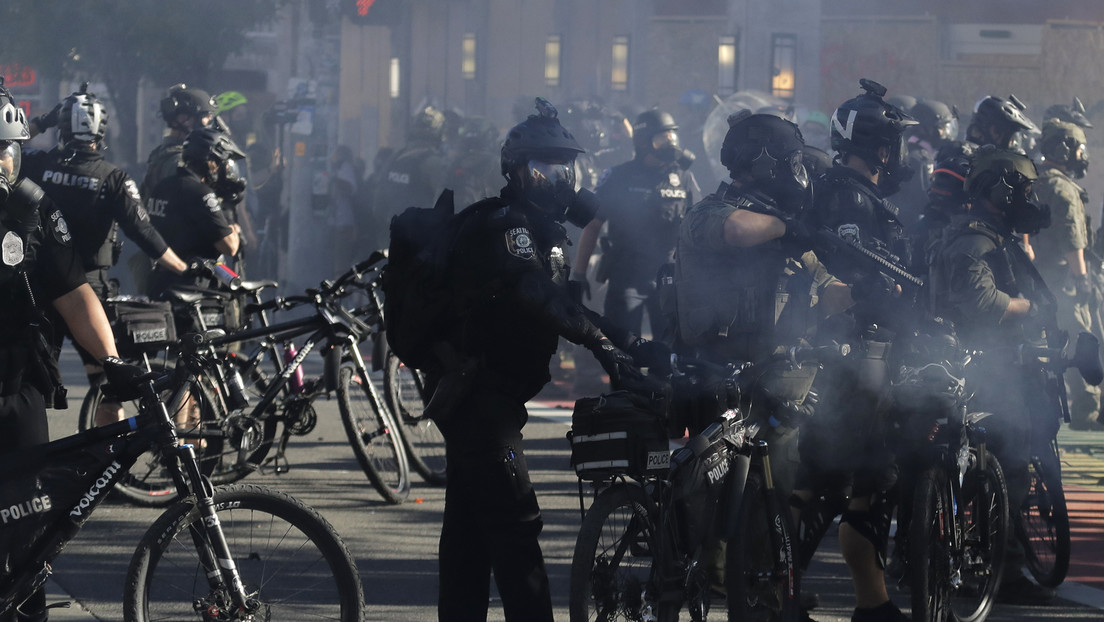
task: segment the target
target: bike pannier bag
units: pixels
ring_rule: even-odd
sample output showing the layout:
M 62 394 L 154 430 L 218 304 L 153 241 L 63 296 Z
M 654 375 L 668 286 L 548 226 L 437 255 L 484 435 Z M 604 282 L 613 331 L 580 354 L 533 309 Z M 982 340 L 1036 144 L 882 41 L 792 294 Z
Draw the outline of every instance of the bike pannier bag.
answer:
M 176 341 L 177 337 L 171 304 L 167 302 L 155 302 L 147 299 L 134 297 L 108 298 L 104 303 L 105 311 L 112 328 L 121 357 L 129 359 L 139 358 L 141 354 L 163 349 Z
M 603 480 L 615 475 L 665 475 L 671 462 L 664 415 L 650 400 L 627 391 L 617 391 L 597 397 L 576 400 L 572 420 L 572 429 L 569 435 L 571 446 L 571 464 L 581 480 Z

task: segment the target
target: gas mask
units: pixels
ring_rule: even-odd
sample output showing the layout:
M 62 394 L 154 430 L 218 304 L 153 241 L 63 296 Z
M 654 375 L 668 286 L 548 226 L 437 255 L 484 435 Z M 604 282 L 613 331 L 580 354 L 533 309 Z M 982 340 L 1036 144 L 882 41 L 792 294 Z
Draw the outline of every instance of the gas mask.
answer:
M 1077 144 L 1073 150 L 1073 156 L 1070 160 L 1067 165 L 1072 176 L 1079 179 L 1085 176 L 1089 167 L 1090 160 L 1087 146 L 1083 144 Z
M 1024 181 L 1016 180 L 1013 184 L 1009 184 L 1005 177 L 1001 177 L 989 192 L 989 198 L 993 203 L 1004 206 L 1005 215 L 1009 226 L 1016 232 L 1032 235 L 1036 234 L 1041 230 L 1049 227 L 1051 223 L 1051 217 L 1049 205 L 1039 205 L 1035 194 L 1030 183 Z
M 525 199 L 558 222 L 565 222 L 570 209 L 577 200 L 574 157 L 565 158 L 532 159 L 527 162 L 524 173 L 525 179 L 522 189 L 522 194 Z
M 895 150 L 891 149 L 887 162 L 882 166 L 878 180 L 878 186 L 885 195 L 891 195 L 897 192 L 903 184 L 909 181 L 914 175 L 916 171 L 907 161 L 907 145 L 903 134 Z
M 218 197 L 228 202 L 235 203 L 240 201 L 247 185 L 245 179 L 240 176 L 239 170 L 236 162 L 232 160 L 228 160 L 220 165 L 217 178 L 213 183 L 212 187 Z
M 795 150 L 777 159 L 771 156 L 765 149 L 751 163 L 751 175 L 755 182 L 755 187 L 771 197 L 784 212 L 794 214 L 800 213 L 805 206 L 810 186 L 809 177 L 803 163 L 803 154 L 801 150 Z
M 656 158 L 664 162 L 670 163 L 674 163 L 682 156 L 683 152 L 680 146 L 677 132 L 673 130 L 667 130 L 653 135 L 651 143 L 653 151 Z
M 21 148 L 19 143 L 14 141 L 0 141 L 0 205 L 5 204 L 19 176 L 21 165 Z

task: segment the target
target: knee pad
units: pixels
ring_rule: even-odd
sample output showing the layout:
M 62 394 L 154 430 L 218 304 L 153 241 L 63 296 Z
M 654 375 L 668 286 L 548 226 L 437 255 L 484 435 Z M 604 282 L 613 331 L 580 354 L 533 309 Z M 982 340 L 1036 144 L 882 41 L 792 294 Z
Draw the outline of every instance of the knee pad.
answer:
M 885 551 L 888 539 L 888 522 L 883 520 L 882 513 L 873 508 L 870 510 L 862 511 L 848 510 L 842 513 L 841 524 L 845 523 L 870 542 L 874 547 L 879 568 L 885 569 Z

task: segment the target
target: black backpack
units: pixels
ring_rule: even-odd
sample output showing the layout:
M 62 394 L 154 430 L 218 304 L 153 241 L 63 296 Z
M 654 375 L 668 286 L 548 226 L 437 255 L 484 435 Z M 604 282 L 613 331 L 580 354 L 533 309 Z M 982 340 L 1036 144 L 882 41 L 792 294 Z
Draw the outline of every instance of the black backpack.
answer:
M 444 189 L 432 208 L 409 207 L 391 219 L 388 261 L 380 280 L 384 294 L 384 319 L 386 338 L 391 349 L 406 366 L 427 371 L 439 370 L 441 365 L 436 349 L 447 337 L 453 299 L 448 272 L 449 258 L 459 220 L 455 214 L 452 190 Z

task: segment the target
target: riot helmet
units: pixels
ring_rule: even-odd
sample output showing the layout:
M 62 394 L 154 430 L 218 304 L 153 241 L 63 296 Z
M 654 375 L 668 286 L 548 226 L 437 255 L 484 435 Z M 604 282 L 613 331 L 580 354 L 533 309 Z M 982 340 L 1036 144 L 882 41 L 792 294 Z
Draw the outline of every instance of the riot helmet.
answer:
M 1034 163 L 1026 155 L 988 145 L 978 149 L 971 164 L 971 169 L 964 182 L 966 191 L 972 199 L 988 202 L 992 209 L 1003 215 L 1006 223 L 1011 229 L 1021 233 L 1034 234 L 1050 225 L 1050 207 L 1038 205 L 1032 186 L 1038 175 Z
M 107 110 L 95 95 L 87 91 L 88 83 L 84 82 L 78 92 L 74 92 L 63 101 L 59 116 L 58 127 L 62 144 L 68 145 L 79 144 L 91 145 L 101 141 L 105 136 L 108 118 Z
M 207 117 L 214 117 L 218 112 L 218 107 L 213 97 L 205 91 L 200 89 L 188 88 L 185 84 L 181 83 L 170 88 L 166 97 L 160 101 L 160 111 L 162 118 L 166 121 L 170 128 L 183 131 L 190 131 L 207 123 L 202 120 Z M 179 121 L 181 116 L 185 116 L 188 120 L 184 122 Z
M 487 152 L 497 149 L 499 142 L 499 131 L 493 122 L 483 117 L 469 117 L 462 122 L 458 130 L 458 139 L 463 150 Z
M 1065 122 L 1072 123 L 1082 128 L 1092 128 L 1093 126 L 1087 117 L 1085 108 L 1080 99 L 1074 96 L 1072 104 L 1068 105 L 1058 104 L 1048 107 L 1044 114 L 1044 119 L 1057 119 Z
M 671 114 L 657 109 L 651 109 L 640 113 L 636 118 L 633 124 L 633 141 L 636 154 L 638 158 L 650 153 L 659 159 L 666 162 L 675 162 L 682 153 L 677 132 L 679 127 Z
M 831 120 L 832 148 L 843 156 L 854 155 L 860 157 L 870 168 L 872 174 L 879 174 L 879 184 L 889 195 L 913 174 L 907 163 L 907 151 L 904 134 L 906 129 L 917 124 L 916 120 L 896 106 L 882 99 L 887 91 L 885 87 L 871 80 L 861 78 L 860 85 L 865 92 L 841 104 L 834 113 Z M 879 151 L 885 150 L 885 162 Z
M 427 106 L 414 114 L 410 119 L 407 131 L 407 138 L 411 141 L 421 141 L 438 144 L 443 141 L 445 134 L 446 117 L 442 112 L 431 106 Z
M 804 165 L 805 145 L 799 128 L 793 123 L 773 114 L 755 114 L 745 110 L 728 117 L 729 128 L 722 145 L 720 157 L 722 164 L 728 169 L 733 180 L 769 195 L 784 211 L 795 213 L 802 209 L 810 184 L 808 174 Z
M 220 198 L 231 200 L 239 199 L 246 186 L 245 182 L 238 173 L 234 161 L 244 159 L 246 155 L 233 141 L 228 134 L 216 128 L 199 128 L 189 133 L 183 142 L 182 158 L 184 165 L 199 175 L 206 183 L 212 187 Z
M 921 99 L 910 109 L 910 115 L 915 118 L 918 124 L 914 131 L 916 136 L 929 142 L 936 150 L 942 145 L 957 138 L 959 129 L 958 120 L 958 111 L 956 107 L 950 107 L 945 103 L 934 100 Z
M 1014 95 L 1010 94 L 1007 100 L 994 96 L 988 96 L 979 100 L 975 106 L 967 134 L 968 139 L 980 145 L 992 144 L 1002 149 L 1009 149 L 1015 147 L 1016 134 L 1020 132 L 1031 132 L 1037 129 L 1035 125 L 1024 113 L 1026 106 Z
M 912 110 L 916 104 L 920 101 L 917 97 L 909 95 L 896 94 L 885 99 L 886 103 L 894 106 L 912 117 Z
M 585 152 L 572 135 L 559 123 L 557 110 L 546 99 L 539 97 L 535 101 L 539 113 L 530 116 L 509 131 L 501 150 L 501 171 L 507 180 L 510 191 L 559 223 L 568 220 L 583 227 L 595 214 L 571 213 L 578 204 L 574 164 L 576 156 Z
M 1076 178 L 1083 178 L 1089 167 L 1089 156 L 1086 137 L 1082 128 L 1073 123 L 1051 119 L 1043 127 L 1039 144 L 1039 150 L 1046 162 L 1052 162 L 1059 165 Z
M 955 142 L 944 146 L 936 153 L 932 171 L 927 188 L 927 196 L 932 207 L 944 212 L 959 209 L 970 200 L 965 188 L 965 180 L 971 169 L 971 163 L 975 150 L 973 143 L 961 143 Z

